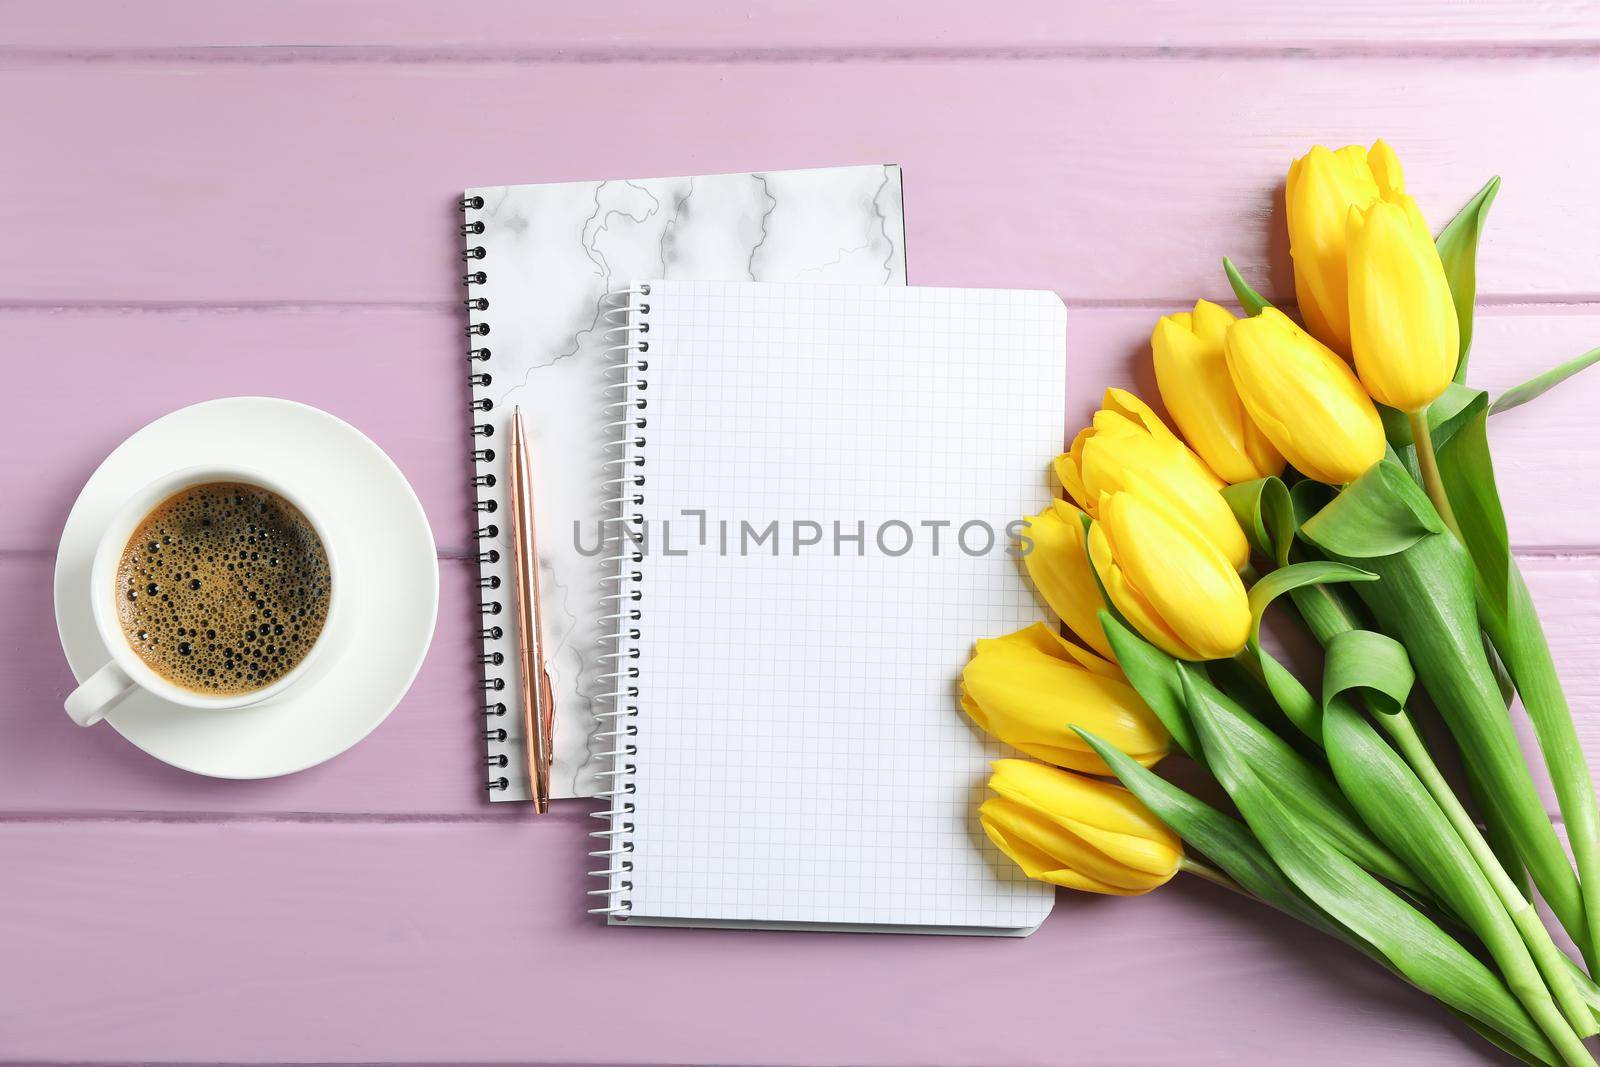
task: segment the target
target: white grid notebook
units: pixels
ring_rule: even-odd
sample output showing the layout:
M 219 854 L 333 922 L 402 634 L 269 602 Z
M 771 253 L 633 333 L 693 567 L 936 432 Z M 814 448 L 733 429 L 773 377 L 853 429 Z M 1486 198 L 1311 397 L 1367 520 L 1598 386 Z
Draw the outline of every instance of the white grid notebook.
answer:
M 813 926 L 1026 934 L 1041 921 L 1053 902 L 1050 888 L 1027 881 L 986 842 L 974 814 L 996 749 L 959 714 L 955 687 L 976 638 L 1016 630 L 1041 616 L 1012 553 L 1017 521 L 1047 500 L 1046 464 L 1061 448 L 1064 424 L 1064 306 L 1049 292 L 819 285 L 650 281 L 634 288 L 628 395 L 645 426 L 630 429 L 624 470 L 634 476 L 623 519 L 646 540 L 629 546 L 619 581 L 627 610 L 618 662 L 633 669 L 619 696 L 619 783 L 609 839 L 611 922 L 646 924 Z

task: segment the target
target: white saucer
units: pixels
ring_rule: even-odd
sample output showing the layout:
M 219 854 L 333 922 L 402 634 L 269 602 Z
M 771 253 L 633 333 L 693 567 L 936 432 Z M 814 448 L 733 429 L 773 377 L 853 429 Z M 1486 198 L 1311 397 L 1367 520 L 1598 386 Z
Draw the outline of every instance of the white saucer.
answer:
M 138 690 L 106 715 L 106 720 L 129 741 L 156 759 L 198 774 L 231 779 L 267 778 L 303 770 L 338 755 L 365 737 L 386 718 L 409 688 L 430 644 L 437 616 L 439 580 L 435 544 L 422 507 L 404 476 L 382 450 L 352 426 L 318 409 L 279 398 L 241 397 L 206 402 L 176 411 L 146 426 L 120 445 L 91 476 L 68 517 L 55 564 L 55 606 L 62 644 L 75 677 L 81 681 L 109 659 L 94 623 L 89 605 L 91 559 L 104 526 L 128 496 L 163 473 L 199 462 L 238 463 L 290 482 L 334 537 L 359 549 L 340 554 L 340 596 L 348 596 L 339 639 L 287 693 L 259 705 L 227 711 L 185 709 Z

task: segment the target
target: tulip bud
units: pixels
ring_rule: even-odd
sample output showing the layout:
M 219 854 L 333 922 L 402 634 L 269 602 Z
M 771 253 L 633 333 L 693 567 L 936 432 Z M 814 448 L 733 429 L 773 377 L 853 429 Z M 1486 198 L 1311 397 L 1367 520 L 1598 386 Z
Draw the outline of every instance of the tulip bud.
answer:
M 1054 765 L 1093 774 L 1110 775 L 1111 769 L 1072 728 L 1077 725 L 1100 737 L 1145 766 L 1152 766 L 1168 753 L 1171 736 L 1113 663 L 1066 641 L 1043 623 L 1037 623 L 1001 638 L 978 640 L 974 656 L 963 670 L 961 706 L 980 728 L 1002 742 Z
M 1352 205 L 1348 215 L 1349 304 L 1352 347 L 1356 370 L 1364 386 L 1376 401 L 1406 412 L 1418 411 L 1436 399 L 1453 380 L 1459 356 L 1458 321 L 1442 262 L 1429 228 L 1411 196 L 1401 196 L 1397 202 L 1377 201 L 1365 209 Z
M 1236 318 L 1224 308 L 1200 299 L 1192 312 L 1181 312 L 1160 318 L 1151 336 L 1155 372 L 1164 406 L 1192 448 L 1216 474 L 1229 483 L 1236 484 L 1282 473 L 1284 459 L 1250 419 L 1228 375 L 1223 347 L 1225 334 Z
M 1140 895 L 1167 883 L 1177 872 L 1184 855 L 1181 840 L 1127 789 L 1026 760 L 1006 759 L 995 761 L 988 787 L 997 794 L 980 805 L 979 820 L 988 838 L 1031 878 L 1074 889 L 1112 895 Z
M 1194 661 L 1231 657 L 1244 646 L 1251 624 L 1248 595 L 1236 571 L 1218 549 L 1164 499 L 1123 491 L 1101 497 L 1099 520 L 1091 527 L 1088 540 L 1091 559 L 1111 601 L 1126 620 L 1148 640 L 1174 657 Z
M 1319 145 L 1290 165 L 1285 187 L 1286 213 L 1298 304 L 1310 332 L 1341 355 L 1349 356 L 1351 349 L 1347 271 L 1347 215 L 1352 205 L 1365 208 L 1377 200 L 1396 198 L 1404 193 L 1404 180 L 1399 161 L 1390 148 L 1380 139 L 1368 151 L 1355 144 L 1333 151 Z
M 1229 374 L 1252 420 L 1294 467 L 1309 477 L 1335 486 L 1352 481 L 1383 457 L 1386 445 L 1382 422 L 1369 396 L 1347 364 L 1276 309 L 1266 308 L 1257 316 L 1238 320 L 1229 330 L 1224 345 Z
M 1121 389 L 1107 389 L 1101 409 L 1095 413 L 1091 426 L 1078 433 L 1069 451 L 1055 460 L 1055 469 L 1067 492 L 1093 517 L 1098 518 L 1098 502 L 1103 494 L 1130 491 L 1163 498 L 1215 544 L 1236 570 L 1248 562 L 1249 546 L 1243 532 L 1220 491 L 1225 485 L 1139 398 Z
M 1105 605 L 1088 560 L 1083 513 L 1065 500 L 1055 500 L 1049 508 L 1025 521 L 1025 535 L 1032 544 L 1023 557 L 1026 569 L 1036 588 L 1054 613 L 1083 641 L 1105 658 L 1115 658 L 1097 616 Z

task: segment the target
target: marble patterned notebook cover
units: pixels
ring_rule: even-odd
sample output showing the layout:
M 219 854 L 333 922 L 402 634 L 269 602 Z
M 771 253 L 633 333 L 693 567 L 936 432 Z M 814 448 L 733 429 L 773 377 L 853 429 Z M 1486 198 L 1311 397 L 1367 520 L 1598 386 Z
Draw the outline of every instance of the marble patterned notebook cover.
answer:
M 532 457 L 544 632 L 556 701 L 553 797 L 589 796 L 601 789 L 592 705 L 603 688 L 601 663 L 603 563 L 596 548 L 605 493 L 600 485 L 607 438 L 602 414 L 607 324 L 601 319 L 603 295 L 638 278 L 905 285 L 902 173 L 895 164 L 760 173 L 473 188 L 465 193 L 466 249 L 484 251 L 466 262 L 470 296 L 488 303 L 469 310 L 469 325 L 490 332 L 472 336 L 473 361 L 474 439 L 484 637 L 487 780 L 491 800 L 528 800 L 517 659 L 509 520 L 498 508 L 505 500 L 508 427 L 513 407 L 522 408 Z

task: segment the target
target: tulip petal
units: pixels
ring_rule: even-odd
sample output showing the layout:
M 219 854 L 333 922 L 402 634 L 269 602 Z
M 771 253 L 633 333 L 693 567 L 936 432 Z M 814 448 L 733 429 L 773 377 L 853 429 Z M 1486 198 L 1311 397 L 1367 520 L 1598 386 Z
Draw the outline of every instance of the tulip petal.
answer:
M 1267 308 L 1258 316 L 1237 321 L 1229 330 L 1224 347 L 1229 374 L 1253 421 L 1292 465 L 1311 478 L 1331 484 L 1343 484 L 1353 480 L 1383 457 L 1386 446 L 1382 423 L 1369 396 L 1348 365 L 1276 309 Z
M 1397 202 L 1379 201 L 1364 210 L 1352 206 L 1347 220 L 1349 255 L 1349 290 L 1352 348 L 1361 382 L 1377 401 L 1402 411 L 1415 412 L 1435 400 L 1452 381 L 1459 357 L 1459 336 L 1455 309 L 1438 250 L 1414 201 L 1403 194 Z
M 1141 836 L 1118 833 L 1102 829 L 1067 816 L 1060 819 L 1063 828 L 1120 865 L 1142 874 L 1160 877 L 1174 873 L 1181 846 L 1163 841 L 1159 842 Z
M 1100 656 L 1067 640 L 1046 624 L 1037 622 L 994 640 L 1011 643 L 1030 648 L 1052 658 L 1071 664 L 1075 664 L 1101 676 L 1125 682 L 1125 675 L 1113 660 Z M 978 645 L 984 644 L 984 639 L 980 639 Z
M 1365 149 L 1354 144 L 1334 152 L 1319 144 L 1291 164 L 1285 188 L 1286 213 L 1299 307 L 1312 333 L 1340 354 L 1349 354 L 1350 344 L 1346 263 L 1346 214 L 1351 204 L 1366 206 L 1379 198 L 1381 191 Z M 1390 169 L 1388 157 L 1380 153 L 1387 183 L 1399 170 L 1397 161 Z
M 1108 770 L 1072 727 L 1081 726 L 1105 738 L 1147 766 L 1161 759 L 1170 748 L 1170 736 L 1122 676 L 1110 677 L 1083 666 L 1067 644 L 1038 624 L 1005 638 L 981 641 L 962 674 L 962 707 L 983 730 L 1003 742 L 1054 765 L 1103 775 Z M 1039 647 L 1046 639 L 1052 643 L 1049 649 Z
M 1249 632 L 1250 616 L 1246 591 L 1229 561 L 1164 501 L 1130 492 L 1109 496 L 1102 506 L 1108 541 L 1124 581 L 1141 593 L 1143 600 L 1189 653 L 1185 659 L 1213 659 L 1230 657 L 1242 648 Z
M 1102 407 L 1135 422 L 1152 435 L 1177 440 L 1176 436 L 1159 416 L 1143 401 L 1137 396 L 1129 391 L 1114 387 L 1108 387 L 1103 397 Z
M 1001 810 L 1002 803 L 992 799 L 979 808 L 980 823 L 987 837 L 1030 878 L 1081 891 L 1120 896 L 1137 895 L 1155 887 L 1132 889 L 1110 884 L 1073 870 L 1057 866 L 1057 861 L 1027 841 L 1010 831 L 1011 823 Z
M 1052 872 L 1064 869 L 1071 870 L 1102 883 L 1130 891 L 1146 891 L 1163 883 L 1175 873 L 1178 854 L 1172 853 L 1172 871 L 1164 875 L 1125 865 L 1118 859 L 1101 851 L 1078 834 L 1071 823 L 1062 819 L 1059 812 L 1040 809 L 1002 794 L 983 803 L 979 808 L 980 820 L 993 841 L 997 832 L 1010 847 L 1008 853 L 1030 877 L 1048 881 Z
M 1379 195 L 1385 199 L 1396 199 L 1406 193 L 1403 172 L 1397 156 L 1385 141 L 1377 139 L 1367 153 L 1367 161 L 1379 191 Z
M 1065 501 L 1057 500 L 1043 512 L 1026 520 L 1026 536 L 1031 543 L 1023 558 L 1024 567 L 1035 587 L 1054 613 L 1085 643 L 1107 659 L 1113 656 L 1097 617 L 1104 603 L 1088 560 L 1082 512 Z
M 1126 789 L 1118 785 L 1064 772 L 1028 760 L 1002 759 L 994 762 L 990 786 L 995 792 L 1043 810 L 1070 813 L 1072 818 L 1120 834 L 1143 837 L 1162 843 L 1170 849 L 1181 852 L 1181 842 L 1177 835 Z
M 1200 658 L 1199 654 L 1187 646 L 1142 594 L 1128 582 L 1116 560 L 1109 532 L 1103 523 L 1096 523 L 1089 532 L 1089 545 L 1092 562 L 1109 598 L 1121 615 L 1145 638 L 1170 656 L 1191 660 Z
M 1074 438 L 1067 452 L 1057 457 L 1053 464 L 1054 470 L 1065 491 L 1080 507 L 1093 514 L 1081 470 L 1081 459 L 1083 446 L 1094 433 L 1093 427 L 1082 429 Z
M 1239 568 L 1248 560 L 1248 545 L 1220 491 L 1226 484 L 1137 397 L 1123 390 L 1109 389 L 1090 426 L 1075 437 L 1069 454 L 1057 461 L 1058 474 L 1071 493 L 1092 517 L 1099 518 L 1098 501 L 1104 493 L 1134 490 L 1167 497 Z
M 1162 400 L 1184 437 L 1210 469 L 1227 483 L 1241 483 L 1281 473 L 1285 462 L 1250 419 L 1228 375 L 1223 347 L 1227 331 L 1236 318 L 1228 310 L 1201 299 L 1192 311 L 1166 316 L 1158 321 L 1151 339 L 1154 366 Z

